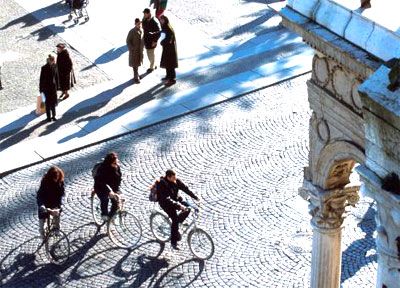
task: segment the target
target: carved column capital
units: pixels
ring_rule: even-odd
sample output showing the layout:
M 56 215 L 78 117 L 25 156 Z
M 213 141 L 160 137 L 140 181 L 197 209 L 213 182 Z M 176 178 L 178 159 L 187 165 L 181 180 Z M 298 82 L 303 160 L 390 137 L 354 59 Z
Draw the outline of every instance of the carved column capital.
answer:
M 312 217 L 311 223 L 315 228 L 324 229 L 335 229 L 340 228 L 344 220 L 346 207 L 349 206 L 355 206 L 359 199 L 359 187 L 348 187 L 340 189 L 324 190 L 307 181 L 306 180 L 302 189 L 301 190 L 304 199 L 304 195 L 308 195 L 309 205 L 309 212 Z M 306 191 L 309 193 L 304 193 Z

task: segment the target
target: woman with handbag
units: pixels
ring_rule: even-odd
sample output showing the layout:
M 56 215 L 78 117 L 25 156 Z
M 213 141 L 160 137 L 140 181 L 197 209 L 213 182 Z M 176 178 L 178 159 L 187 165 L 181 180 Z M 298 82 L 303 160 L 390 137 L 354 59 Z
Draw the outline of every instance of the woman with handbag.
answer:
M 39 89 L 41 94 L 44 94 L 47 119 L 49 123 L 51 120 L 56 121 L 56 109 L 55 109 L 57 102 L 57 97 L 58 77 L 56 63 L 54 55 L 48 55 L 47 61 L 46 65 L 42 66 L 41 70 L 40 77 Z

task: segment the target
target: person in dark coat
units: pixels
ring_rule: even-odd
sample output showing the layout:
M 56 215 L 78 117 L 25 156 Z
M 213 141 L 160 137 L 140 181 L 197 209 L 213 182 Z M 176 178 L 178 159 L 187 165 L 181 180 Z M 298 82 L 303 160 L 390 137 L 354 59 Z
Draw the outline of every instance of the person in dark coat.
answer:
M 178 62 L 176 44 L 176 39 L 174 31 L 172 27 L 169 22 L 169 20 L 166 16 L 162 15 L 160 18 L 161 28 L 162 26 L 162 32 L 165 36 L 161 43 L 162 47 L 163 47 L 160 66 L 161 67 L 166 69 L 166 77 L 162 80 L 166 80 L 165 85 L 169 86 L 176 83 L 175 77 L 176 79 L 176 74 L 175 70 L 178 66 Z
M 39 218 L 39 231 L 43 240 L 44 236 L 44 229 L 45 221 L 50 215 L 54 217 L 54 227 L 60 229 L 60 214 L 62 210 L 62 199 L 65 195 L 64 180 L 64 172 L 60 168 L 56 166 L 52 166 L 43 177 L 41 181 L 40 187 L 37 193 L 38 216 Z
M 47 119 L 50 123 L 51 120 L 56 121 L 56 110 L 57 98 L 58 76 L 57 69 L 55 60 L 55 56 L 49 55 L 47 59 L 47 64 L 41 67 L 40 79 L 39 88 L 41 94 L 42 92 L 45 96 L 45 103 Z
M 75 79 L 73 71 L 73 64 L 71 59 L 69 53 L 64 44 L 61 43 L 56 46 L 57 48 L 57 64 L 59 79 L 59 88 L 62 92 L 59 99 L 64 100 L 70 96 L 68 92 L 75 83 Z
M 142 21 L 144 44 L 150 64 L 150 66 L 148 70 L 147 69 L 147 73 L 150 73 L 156 68 L 154 64 L 155 64 L 155 49 L 157 45 L 157 42 L 160 36 L 160 29 L 158 24 L 152 16 L 150 11 L 151 10 L 147 8 L 143 10 L 144 16 Z
M 141 65 L 143 61 L 143 52 L 144 44 L 142 34 L 141 26 L 141 22 L 137 17 L 135 20 L 135 27 L 129 31 L 126 41 L 128 47 L 129 53 L 129 66 L 133 68 L 134 78 L 134 83 L 138 84 L 140 83 L 138 69 Z
M 167 213 L 170 218 L 172 222 L 171 227 L 171 245 L 174 249 L 178 249 L 177 247 L 177 243 L 181 238 L 179 231 L 179 223 L 183 223 L 188 216 L 191 211 L 183 205 L 183 199 L 178 195 L 178 191 L 181 190 L 194 199 L 199 201 L 199 198 L 181 181 L 176 177 L 176 173 L 172 170 L 167 170 L 165 177 L 161 177 L 157 187 L 157 194 L 158 202 L 161 208 Z M 182 211 L 179 214 L 178 211 Z
M 95 176 L 94 190 L 100 201 L 101 211 L 102 217 L 105 222 L 114 215 L 118 208 L 119 201 L 120 187 L 122 176 L 121 170 L 118 161 L 118 155 L 114 152 L 110 152 L 112 153 L 107 154 L 103 162 L 98 169 Z M 108 209 L 109 199 L 111 199 L 111 209 L 109 212 Z

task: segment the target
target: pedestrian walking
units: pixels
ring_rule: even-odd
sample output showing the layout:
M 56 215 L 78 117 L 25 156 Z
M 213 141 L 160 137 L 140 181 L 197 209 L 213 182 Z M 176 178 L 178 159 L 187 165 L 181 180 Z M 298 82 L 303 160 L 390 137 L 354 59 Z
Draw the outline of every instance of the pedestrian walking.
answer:
M 141 26 L 141 22 L 137 17 L 135 20 L 135 27 L 129 31 L 126 41 L 128 47 L 129 53 L 129 66 L 133 68 L 134 79 L 134 83 L 138 84 L 140 83 L 138 69 L 141 65 L 143 61 L 143 54 L 144 44 L 142 34 Z
M 163 47 L 162 53 L 160 67 L 166 69 L 166 77 L 161 80 L 166 80 L 165 85 L 170 86 L 176 83 L 176 74 L 175 69 L 178 68 L 178 62 L 177 53 L 175 32 L 170 24 L 169 20 L 166 16 L 162 15 L 160 18 L 161 27 L 164 34 L 163 40 L 161 41 L 162 49 Z
M 155 65 L 155 49 L 157 45 L 157 42 L 160 36 L 160 29 L 158 24 L 154 18 L 151 14 L 150 9 L 146 8 L 143 12 L 144 16 L 142 22 L 144 45 L 148 59 L 150 63 L 150 66 L 146 73 L 150 73 L 154 71 L 153 70 L 157 68 Z
M 153 5 L 153 6 L 156 11 L 156 17 L 158 20 L 162 16 L 166 9 L 168 0 L 150 0 L 150 6 Z
M 41 94 L 44 94 L 45 105 L 46 109 L 47 121 L 50 122 L 51 120 L 56 121 L 56 110 L 57 98 L 58 76 L 55 58 L 53 55 L 48 55 L 47 62 L 44 66 L 41 67 L 40 79 L 39 88 Z
M 45 221 L 51 214 L 54 218 L 54 228 L 59 229 L 60 227 L 60 214 L 62 210 L 62 199 L 65 195 L 64 180 L 64 174 L 63 170 L 56 166 L 52 166 L 43 177 L 41 181 L 40 187 L 37 193 L 38 216 L 39 220 L 39 231 L 40 235 L 44 240 L 44 229 Z
M 71 88 L 76 83 L 75 76 L 73 70 L 73 64 L 70 56 L 68 51 L 65 46 L 66 45 L 61 43 L 56 46 L 57 48 L 57 65 L 59 80 L 59 88 L 62 92 L 59 99 L 64 100 L 70 96 L 68 92 Z

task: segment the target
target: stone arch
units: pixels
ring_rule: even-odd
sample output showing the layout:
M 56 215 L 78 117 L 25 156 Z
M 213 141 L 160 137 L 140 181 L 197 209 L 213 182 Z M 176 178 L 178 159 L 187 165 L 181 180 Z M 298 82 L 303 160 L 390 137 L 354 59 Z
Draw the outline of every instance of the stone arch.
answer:
M 349 183 L 349 178 L 354 165 L 357 163 L 363 164 L 365 161 L 365 153 L 363 149 L 355 143 L 347 141 L 335 141 L 325 146 L 320 153 L 315 167 L 316 175 L 313 181 L 315 185 L 327 190 L 339 188 L 342 188 Z

